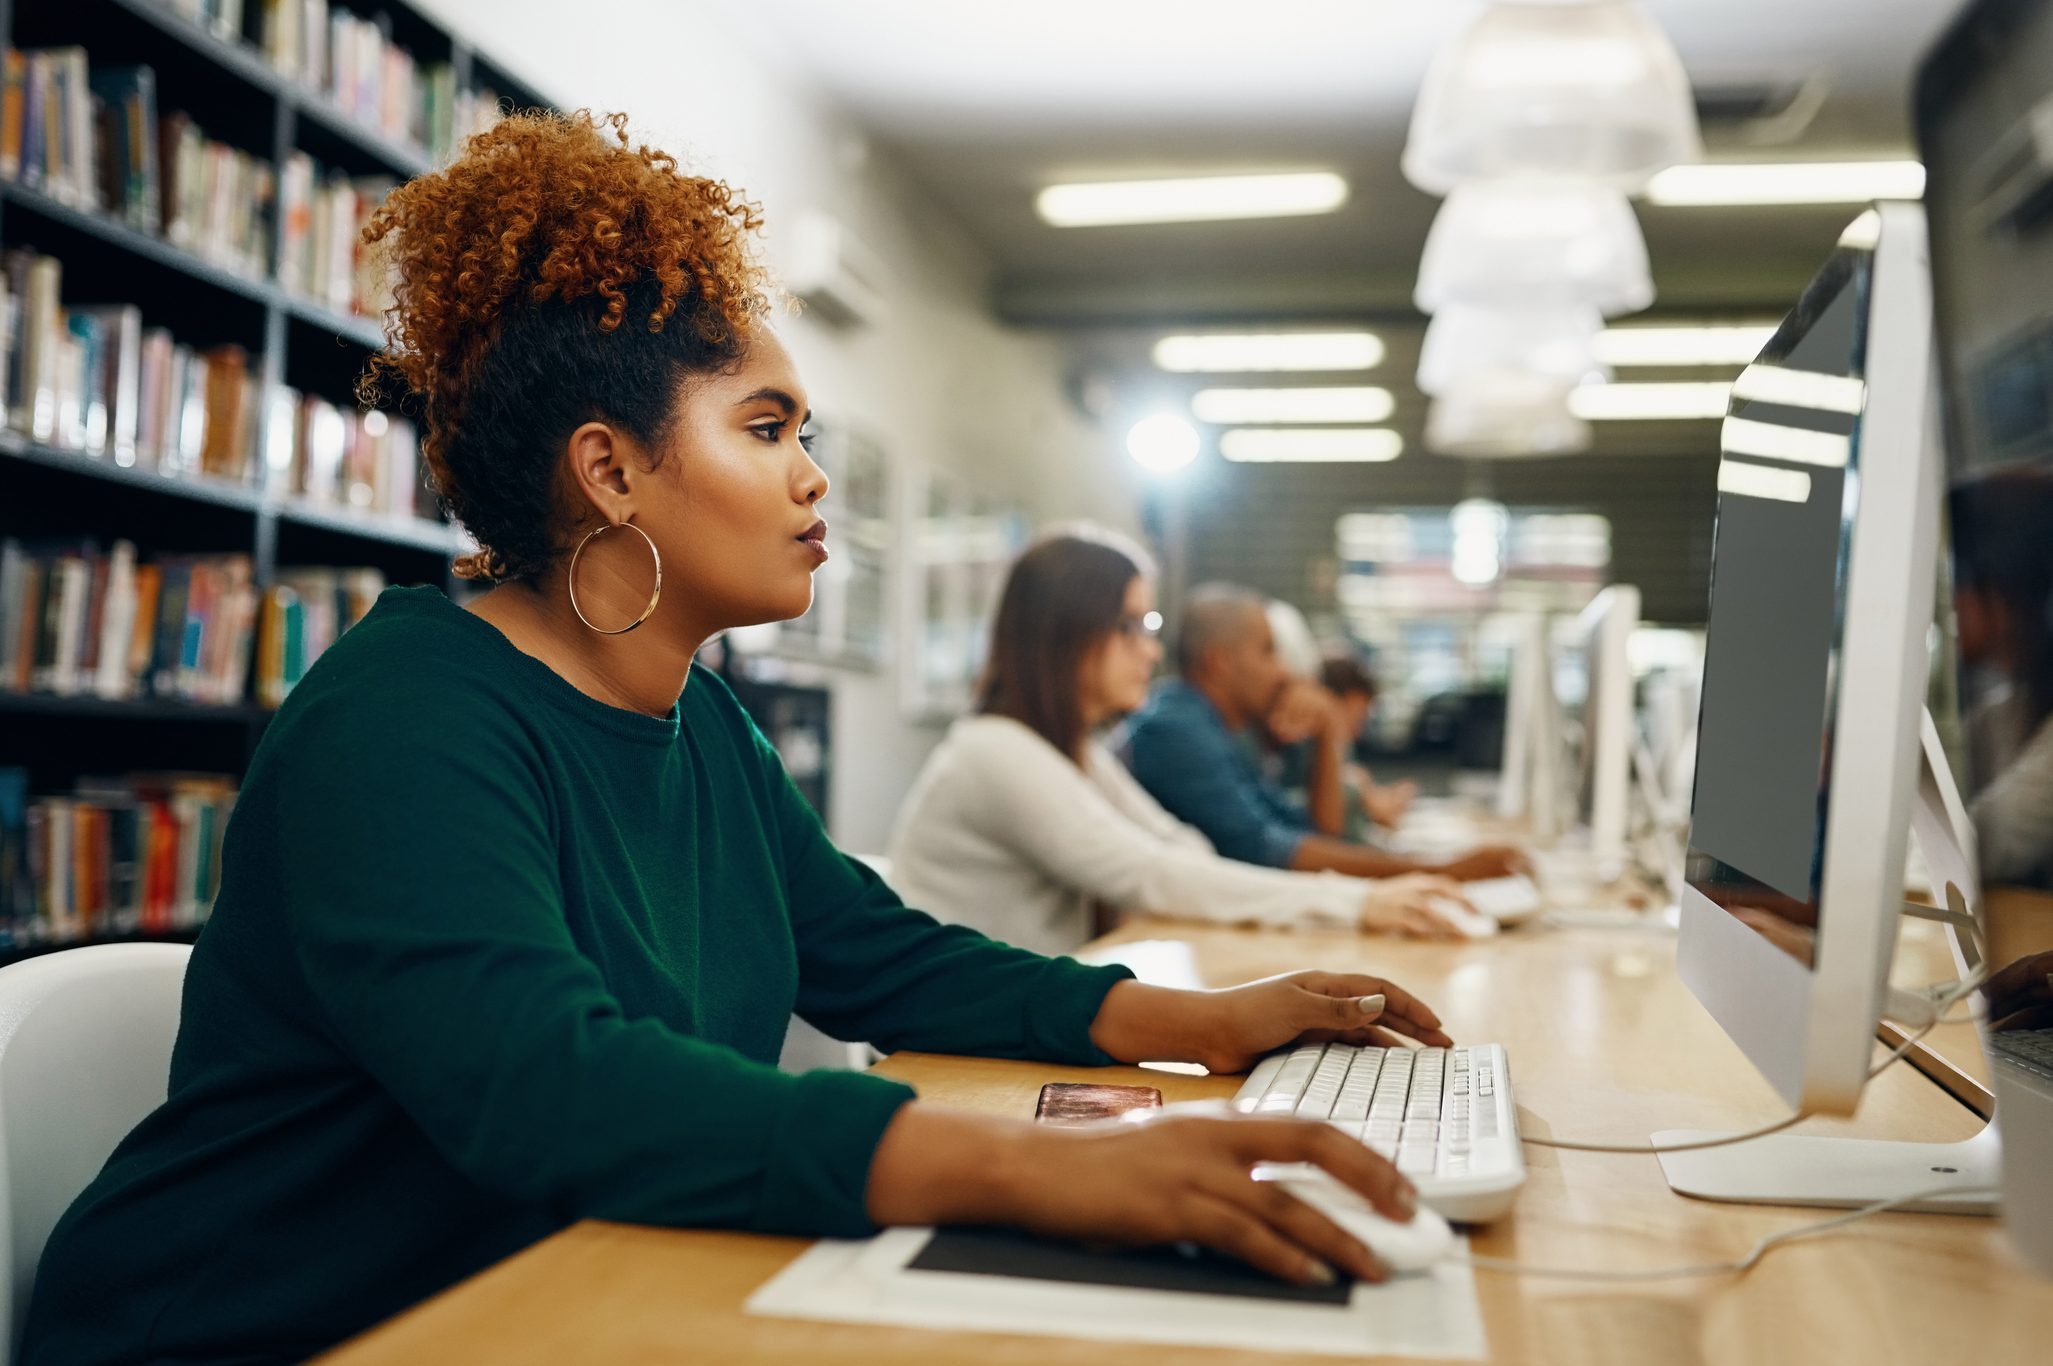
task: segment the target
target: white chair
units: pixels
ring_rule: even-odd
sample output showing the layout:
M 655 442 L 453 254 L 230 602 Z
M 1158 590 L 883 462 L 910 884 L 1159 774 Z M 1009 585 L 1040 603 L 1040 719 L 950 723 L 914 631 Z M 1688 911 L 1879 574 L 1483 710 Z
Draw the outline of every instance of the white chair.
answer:
M 0 969 L 0 1256 L 0 1362 L 12 1366 L 39 1255 L 61 1214 L 101 1169 L 118 1142 L 167 1095 L 169 1059 L 179 1020 L 182 986 L 190 951 L 188 946 L 146 943 L 87 946 L 30 959 Z

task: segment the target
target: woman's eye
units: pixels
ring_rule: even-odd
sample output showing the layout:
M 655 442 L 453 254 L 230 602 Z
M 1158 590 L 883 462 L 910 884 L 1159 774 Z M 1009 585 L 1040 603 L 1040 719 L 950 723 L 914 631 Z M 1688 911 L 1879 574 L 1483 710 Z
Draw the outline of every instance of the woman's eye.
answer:
M 810 455 L 813 450 L 817 438 L 815 433 L 809 429 L 801 431 L 798 440 L 803 450 Z
M 755 426 L 749 429 L 754 434 L 769 444 L 777 444 L 780 440 L 787 424 L 779 422 Z

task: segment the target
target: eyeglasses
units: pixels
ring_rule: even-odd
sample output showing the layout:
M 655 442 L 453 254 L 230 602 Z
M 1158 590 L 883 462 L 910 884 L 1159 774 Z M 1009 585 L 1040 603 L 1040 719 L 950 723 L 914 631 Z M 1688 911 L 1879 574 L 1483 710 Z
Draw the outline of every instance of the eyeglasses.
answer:
M 1142 616 L 1122 615 L 1115 629 L 1118 633 L 1130 641 L 1138 642 L 1157 639 L 1160 635 L 1162 622 L 1159 613 L 1150 612 Z

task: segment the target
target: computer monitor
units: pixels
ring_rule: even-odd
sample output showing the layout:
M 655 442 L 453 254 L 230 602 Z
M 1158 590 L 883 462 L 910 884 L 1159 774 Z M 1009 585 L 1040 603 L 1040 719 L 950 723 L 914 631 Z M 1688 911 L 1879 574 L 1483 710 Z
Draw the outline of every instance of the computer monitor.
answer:
M 2053 297 L 2046 288 L 2053 275 L 2053 0 L 1982 0 L 1966 8 L 1921 64 L 1916 87 L 1918 138 L 1927 169 L 1937 345 L 1945 402 L 1952 616 L 1960 713 L 1943 724 L 1978 839 L 1981 934 L 1994 975 L 1982 1021 L 2003 1138 L 2002 1206 L 2008 1236 L 2024 1261 L 2053 1275 L 2053 1065 L 2053 1005 L 2048 1004 L 2053 966 Z
M 1550 843 L 1567 828 L 1569 813 L 1563 767 L 1563 721 L 1554 674 L 1554 659 L 1549 640 L 1549 617 L 1533 611 L 1513 618 L 1507 687 L 1505 730 L 1496 814 L 1504 819 L 1522 821 L 1528 836 L 1538 844 Z
M 1592 872 L 1597 882 L 1614 882 L 1624 873 L 1628 859 L 1632 762 L 1635 737 L 1635 697 L 1629 644 L 1640 619 L 1640 591 L 1632 585 L 1613 585 L 1601 590 L 1576 620 L 1573 638 L 1581 656 L 1584 685 L 1577 725 L 1571 728 L 1578 745 L 1571 771 L 1577 790 L 1576 810 L 1587 827 Z
M 1920 738 L 1935 595 L 1939 478 L 1925 219 L 1914 204 L 1881 204 L 1857 220 L 1756 361 L 1737 379 L 1725 424 L 1686 882 L 1680 897 L 1679 972 L 1695 994 L 1788 1104 L 1811 1112 L 1851 1114 L 1866 1081 L 1901 908 L 1907 831 L 1920 777 Z M 1963 1191 L 1993 1182 L 1993 1138 L 1934 1156 L 1940 1146 L 1783 1136 L 1661 1157 L 1670 1185 L 1692 1195 L 1776 1203 L 1858 1204 L 1953 1185 Z M 1934 1197 L 1927 1208 L 1986 1208 L 1987 1196 Z M 1691 1136 L 1656 1134 L 1657 1146 Z

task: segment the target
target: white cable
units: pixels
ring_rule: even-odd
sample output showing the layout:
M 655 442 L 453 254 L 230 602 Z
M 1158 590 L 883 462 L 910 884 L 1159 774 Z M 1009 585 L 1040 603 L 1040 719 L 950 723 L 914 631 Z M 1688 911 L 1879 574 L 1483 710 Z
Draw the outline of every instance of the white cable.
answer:
M 1736 1261 L 1640 1270 L 1616 1270 L 1592 1268 L 1563 1268 L 1489 1257 L 1468 1257 L 1466 1262 L 1475 1269 L 1535 1277 L 1620 1282 L 1631 1282 L 1743 1273 L 1753 1267 L 1767 1252 L 1784 1243 L 1832 1231 L 1880 1213 L 1943 1195 L 1978 1196 L 1998 1194 L 1997 1187 L 1939 1187 L 1870 1204 L 1836 1217 L 1786 1230 L 1761 1238 L 1745 1256 Z
M 1726 1146 L 1760 1138 L 1789 1128 L 1811 1116 L 1809 1111 L 1799 1110 L 1785 1118 L 1752 1130 L 1687 1142 L 1657 1145 L 1650 1142 L 1631 1144 L 1591 1143 L 1521 1135 L 1522 1142 L 1532 1145 L 1565 1150 L 1617 1154 L 1654 1154 L 1684 1152 Z M 1978 989 L 1987 976 L 1987 967 L 1973 972 L 1953 990 L 1935 1001 L 1934 1019 L 1910 1035 L 1893 1051 L 1869 1071 L 1866 1080 L 1870 1081 L 1896 1062 L 1943 1021 L 1946 1011 Z

